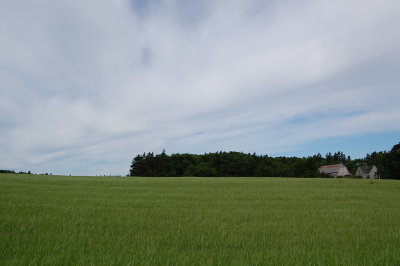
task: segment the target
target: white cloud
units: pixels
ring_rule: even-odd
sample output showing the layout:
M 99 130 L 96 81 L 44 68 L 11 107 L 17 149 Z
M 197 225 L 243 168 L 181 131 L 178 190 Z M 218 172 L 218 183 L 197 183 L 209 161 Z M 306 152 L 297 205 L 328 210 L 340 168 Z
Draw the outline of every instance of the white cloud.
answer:
M 97 174 L 126 173 L 131 157 L 137 153 L 165 148 L 171 152 L 205 152 L 219 150 L 239 150 L 266 153 L 289 150 L 304 142 L 336 136 L 345 136 L 400 129 L 394 121 L 399 118 L 400 108 L 397 71 L 400 66 L 400 3 L 391 0 L 345 1 L 215 1 L 190 1 L 191 5 L 181 1 L 152 1 L 133 4 L 128 1 L 43 1 L 13 1 L 1 4 L 0 13 L 0 93 L 0 147 L 2 151 L 0 168 L 14 168 L 61 173 Z

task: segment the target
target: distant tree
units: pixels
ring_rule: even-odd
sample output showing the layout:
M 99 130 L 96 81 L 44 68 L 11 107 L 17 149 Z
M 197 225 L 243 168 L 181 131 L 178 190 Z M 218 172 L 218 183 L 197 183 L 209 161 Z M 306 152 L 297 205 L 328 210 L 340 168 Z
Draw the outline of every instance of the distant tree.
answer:
M 390 166 L 391 177 L 396 179 L 400 179 L 400 143 L 393 146 L 390 152 L 390 158 L 389 156 L 390 162 L 389 168 Z
M 328 165 L 333 163 L 333 159 L 334 159 L 331 153 L 329 153 L 331 152 L 327 153 L 325 157 L 326 161 L 326 165 L 327 163 Z

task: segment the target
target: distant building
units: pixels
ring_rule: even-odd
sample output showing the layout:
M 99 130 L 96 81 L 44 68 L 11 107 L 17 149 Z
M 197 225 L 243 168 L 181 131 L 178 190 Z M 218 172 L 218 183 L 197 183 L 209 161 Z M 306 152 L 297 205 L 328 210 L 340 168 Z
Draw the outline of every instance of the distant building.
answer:
M 366 164 L 362 166 L 358 166 L 355 176 L 359 176 L 365 179 L 369 179 L 369 178 L 373 179 L 380 178 L 377 167 L 374 165 L 369 166 Z
M 333 177 L 347 176 L 351 175 L 347 168 L 347 167 L 342 164 L 337 164 L 333 165 L 320 166 L 319 171 L 321 173 L 324 173 L 332 176 Z

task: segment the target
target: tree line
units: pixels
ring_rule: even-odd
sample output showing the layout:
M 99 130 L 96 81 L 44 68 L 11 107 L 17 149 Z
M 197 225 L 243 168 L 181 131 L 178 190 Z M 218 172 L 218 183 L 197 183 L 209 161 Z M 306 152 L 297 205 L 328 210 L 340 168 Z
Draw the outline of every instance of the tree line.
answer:
M 16 172 L 13 170 L 0 169 L 0 173 L 16 174 L 31 174 L 31 171 L 25 172 L 24 171 Z
M 173 176 L 177 177 L 188 176 L 221 177 L 237 177 L 241 176 L 256 177 L 320 177 L 325 175 L 318 173 L 318 168 L 323 165 L 338 164 L 342 164 L 346 165 L 350 172 L 354 174 L 358 166 L 365 163 L 376 165 L 382 178 L 388 178 L 395 179 L 400 178 L 400 143 L 393 146 L 390 152 L 374 152 L 361 159 L 353 159 L 340 151 L 333 153 L 329 153 L 323 156 L 319 153 L 315 155 L 301 158 L 295 157 L 271 157 L 267 155 L 261 155 L 239 152 L 223 152 L 207 153 L 202 155 L 192 154 L 175 154 L 167 155 L 164 149 L 160 154 L 155 154 L 151 152 L 139 154 L 133 158 L 130 169 L 130 176 L 141 176 L 146 177 L 157 176 L 162 177 Z

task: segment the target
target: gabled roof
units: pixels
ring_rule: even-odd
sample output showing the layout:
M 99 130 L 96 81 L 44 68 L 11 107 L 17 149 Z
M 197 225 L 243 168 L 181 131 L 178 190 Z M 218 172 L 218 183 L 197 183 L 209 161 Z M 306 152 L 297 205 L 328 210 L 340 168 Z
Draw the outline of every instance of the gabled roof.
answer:
M 339 171 L 341 167 L 346 167 L 342 164 L 337 164 L 333 165 L 330 165 L 322 166 L 318 169 L 321 171 L 325 173 L 335 173 L 339 172 Z
M 369 174 L 374 166 L 375 165 L 368 166 L 362 165 L 364 166 L 359 166 L 359 169 L 365 174 Z

